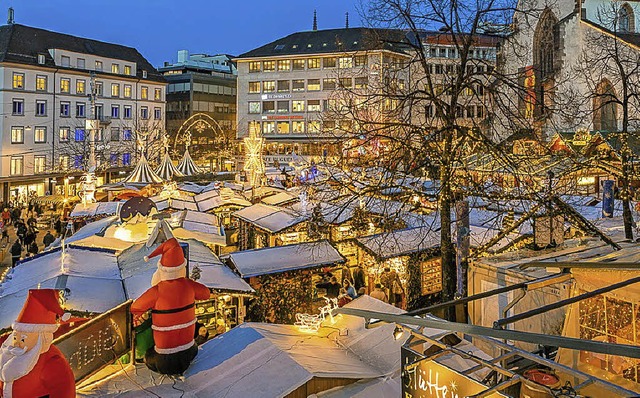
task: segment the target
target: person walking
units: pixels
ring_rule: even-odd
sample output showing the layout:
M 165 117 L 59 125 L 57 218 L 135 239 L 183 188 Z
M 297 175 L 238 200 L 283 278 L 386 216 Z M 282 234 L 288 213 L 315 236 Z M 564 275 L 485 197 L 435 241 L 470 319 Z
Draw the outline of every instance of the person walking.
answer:
M 5 207 L 1 214 L 2 221 L 4 222 L 5 226 L 9 225 L 11 221 L 11 214 L 8 209 L 8 208 Z
M 27 251 L 28 253 L 34 256 L 37 254 L 38 254 L 39 250 L 37 243 L 36 244 L 35 240 L 28 246 Z
M 358 296 L 354 287 L 348 279 L 344 279 L 342 288 L 344 289 L 346 293 L 351 299 L 354 299 Z
M 388 298 L 390 304 L 395 304 L 398 296 L 394 291 L 394 283 L 401 287 L 402 286 L 398 275 L 396 271 L 389 268 L 391 267 L 385 267 L 383 272 L 380 277 L 380 281 L 384 288 Z M 400 301 L 401 299 L 401 295 L 402 291 L 400 291 Z
M 43 238 L 43 244 L 45 248 L 49 247 L 55 240 L 55 238 L 52 234 L 50 230 L 48 230 L 46 234 Z
M 19 219 L 16 223 L 16 235 L 17 235 L 19 239 L 21 244 L 22 244 L 26 243 L 24 241 L 27 231 L 26 225 Z
M 356 269 L 353 274 L 353 283 L 356 290 L 360 290 L 361 288 L 365 287 L 365 278 L 364 271 L 361 264 Z
M 20 240 L 16 240 L 12 246 L 11 245 L 10 251 L 12 258 L 12 268 L 15 267 L 15 266 L 17 262 L 20 258 L 22 253 L 22 246 L 19 241 Z

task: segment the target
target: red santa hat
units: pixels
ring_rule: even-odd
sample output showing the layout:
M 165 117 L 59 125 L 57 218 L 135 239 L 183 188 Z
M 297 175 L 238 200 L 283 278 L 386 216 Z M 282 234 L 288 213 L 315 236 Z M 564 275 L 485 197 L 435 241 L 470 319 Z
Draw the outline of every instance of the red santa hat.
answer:
M 62 308 L 59 301 L 59 291 L 54 289 L 31 289 L 29 293 L 22 310 L 18 317 L 12 326 L 13 330 L 24 332 L 54 332 L 58 329 L 57 317 L 60 317 L 64 322 L 70 318 L 70 314 L 65 312 Z
M 174 238 L 170 238 L 159 246 L 148 256 L 144 257 L 145 261 L 156 256 L 161 255 L 161 257 L 158 266 L 161 270 L 169 272 L 175 272 L 186 267 L 187 262 L 184 256 L 183 250 L 178 241 Z

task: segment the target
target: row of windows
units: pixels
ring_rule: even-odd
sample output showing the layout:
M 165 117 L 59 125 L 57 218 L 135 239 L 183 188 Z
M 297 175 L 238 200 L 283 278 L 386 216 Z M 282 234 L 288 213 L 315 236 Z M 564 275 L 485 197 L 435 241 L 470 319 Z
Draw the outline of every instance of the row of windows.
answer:
M 317 120 L 309 121 L 300 120 L 302 121 L 279 121 L 249 122 L 249 130 L 256 128 L 260 128 L 263 134 L 291 134 L 289 133 L 298 134 L 309 132 L 310 133 L 320 133 L 321 122 Z
M 25 126 L 11 126 L 11 144 L 23 144 L 25 136 Z M 34 129 L 34 143 L 47 143 L 47 127 L 43 126 L 36 126 Z M 84 127 L 76 127 L 73 131 L 73 140 L 77 142 L 84 142 L 87 137 Z M 71 127 L 59 127 L 59 141 L 64 142 L 69 142 L 71 139 Z M 114 126 L 110 131 L 110 141 L 120 141 L 121 137 L 120 132 L 120 128 Z M 122 141 L 129 141 L 133 139 L 132 131 L 129 127 L 122 129 Z M 102 142 L 104 137 L 103 128 L 95 131 L 94 142 Z
M 427 73 L 432 74 L 456 74 L 460 69 L 459 65 L 453 64 L 427 64 L 426 69 Z M 467 70 L 467 74 L 480 73 L 485 73 L 485 65 L 480 65 L 468 64 L 466 68 Z M 486 71 L 490 74 L 493 70 L 493 66 L 489 65 L 486 67 Z
M 22 116 L 25 114 L 24 99 L 13 99 L 12 104 L 12 115 L 17 116 Z M 47 100 L 36 100 L 35 116 L 47 116 Z M 75 107 L 75 117 L 81 118 L 87 117 L 86 112 L 86 104 L 83 102 L 76 102 Z M 63 101 L 60 104 L 60 117 L 71 117 L 71 102 Z M 122 105 L 122 119 L 132 119 L 132 105 Z M 95 106 L 95 117 L 100 120 L 105 116 L 102 103 Z M 111 105 L 111 118 L 121 118 L 120 109 L 120 105 Z M 149 119 L 149 108 L 143 105 L 140 109 L 140 119 Z M 154 107 L 154 119 L 159 121 L 162 117 L 161 107 Z
M 265 113 L 266 114 L 273 113 L 306 112 L 304 111 L 313 112 L 317 112 L 321 111 L 321 107 L 320 100 L 295 100 L 291 101 L 248 101 L 248 113 L 253 114 Z
M 456 106 L 456 118 L 466 118 L 470 119 L 483 118 L 485 117 L 485 110 L 484 106 L 480 105 L 469 105 L 465 106 Z M 441 117 L 436 108 L 432 105 L 425 106 L 425 116 L 428 118 L 437 118 Z
M 305 82 L 305 79 L 269 81 L 253 81 L 249 82 L 249 93 L 297 92 L 310 91 L 330 90 L 334 90 L 339 87 L 348 89 L 352 88 L 359 89 L 366 88 L 368 84 L 368 77 L 345 78 L 307 79 Z M 404 87 L 404 80 L 402 84 Z
M 200 83 L 193 83 L 193 91 L 196 92 L 222 95 L 235 96 L 237 92 L 235 87 L 231 87 L 219 85 Z M 191 83 L 172 83 L 168 85 L 167 89 L 167 93 L 182 92 L 189 92 L 191 89 Z
M 117 74 L 121 74 L 121 69 L 123 74 L 129 76 L 133 76 L 132 70 L 132 66 L 124 64 L 122 70 L 119 63 L 111 63 L 111 73 Z M 61 58 L 61 66 L 66 67 L 72 67 L 71 58 L 68 56 L 63 55 Z M 87 69 L 86 60 L 83 58 L 76 58 L 76 68 L 81 69 Z M 94 63 L 94 71 L 104 71 L 104 66 L 103 61 L 97 60 Z M 45 63 L 45 54 L 38 54 L 38 63 L 43 64 Z M 146 76 L 142 77 L 146 78 Z
M 431 46 L 425 49 L 426 55 L 433 58 L 439 57 L 442 58 L 459 58 L 460 56 L 459 52 L 456 47 L 436 46 Z M 496 52 L 495 49 L 483 48 L 485 49 L 479 48 L 475 49 L 470 49 L 468 57 L 472 58 L 479 59 L 495 60 L 496 56 Z
M 284 72 L 302 70 L 316 70 L 321 68 L 326 69 L 335 69 L 333 68 L 346 69 L 356 67 L 364 67 L 367 63 L 367 58 L 364 54 L 359 56 L 335 57 L 296 59 L 253 61 L 249 62 L 249 73 L 266 72 Z
M 25 77 L 24 73 L 13 72 L 13 88 L 19 90 L 25 90 Z M 48 88 L 48 77 L 43 75 L 37 75 L 36 80 L 35 91 L 47 92 Z M 75 94 L 83 95 L 87 93 L 87 82 L 83 79 L 75 79 Z M 60 78 L 60 93 L 71 93 L 71 78 Z M 121 93 L 120 89 L 121 87 L 120 83 L 111 83 L 111 97 L 120 97 Z M 123 84 L 122 96 L 125 98 L 132 98 L 132 85 L 128 84 Z M 97 96 L 104 96 L 103 81 L 95 81 L 95 91 Z M 149 87 L 145 86 L 141 86 L 140 91 L 140 99 L 144 100 L 149 99 Z M 155 88 L 153 100 L 162 100 L 162 89 Z
M 109 162 L 111 166 L 131 166 L 131 155 L 129 152 L 120 154 L 121 153 L 111 152 L 109 158 Z M 20 175 L 24 174 L 24 156 L 12 156 L 10 162 L 10 175 Z M 33 161 L 33 170 L 34 174 L 39 174 L 46 172 L 47 155 L 35 155 Z M 71 169 L 71 155 L 59 155 L 59 167 L 62 169 Z M 85 165 L 85 159 L 83 154 L 78 154 L 73 156 L 73 168 L 78 169 L 83 169 Z

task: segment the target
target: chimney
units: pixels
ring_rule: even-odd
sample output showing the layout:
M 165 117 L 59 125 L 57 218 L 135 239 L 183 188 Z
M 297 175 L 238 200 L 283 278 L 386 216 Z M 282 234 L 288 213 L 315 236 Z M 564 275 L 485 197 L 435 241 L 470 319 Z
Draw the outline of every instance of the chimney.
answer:
M 8 12 L 8 16 L 7 23 L 11 25 L 12 24 L 14 24 L 14 11 L 13 7 L 9 7 Z
M 348 29 L 349 27 L 349 14 L 347 11 L 345 14 L 345 28 Z
M 318 11 L 314 10 L 313 21 L 313 26 L 312 30 L 315 31 L 317 31 L 317 12 Z
M 178 63 L 186 63 L 188 59 L 189 55 L 189 54 L 188 50 L 179 50 L 178 53 Z

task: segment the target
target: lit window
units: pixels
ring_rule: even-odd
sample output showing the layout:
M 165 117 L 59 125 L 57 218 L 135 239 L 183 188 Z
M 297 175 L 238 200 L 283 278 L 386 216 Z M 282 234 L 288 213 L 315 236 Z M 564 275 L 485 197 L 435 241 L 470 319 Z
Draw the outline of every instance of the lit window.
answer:
M 46 156 L 40 155 L 34 157 L 34 174 L 40 174 L 45 172 L 46 162 Z
M 131 158 L 130 153 L 123 153 L 122 158 L 123 167 L 124 166 L 129 166 L 131 163 Z
M 117 83 L 112 83 L 111 88 L 111 96 L 114 97 L 119 97 L 120 93 L 120 85 Z
M 337 58 L 335 57 L 330 57 L 328 58 L 323 58 L 323 68 L 335 68 L 337 64 Z
M 13 73 L 13 88 L 16 89 L 24 89 L 24 74 L 22 73 Z
M 83 142 L 85 139 L 85 132 L 84 128 L 81 128 L 79 127 L 75 129 L 74 140 L 77 142 Z
M 320 58 L 312 58 L 307 60 L 307 68 L 310 69 L 319 69 L 321 64 L 321 62 Z
M 320 91 L 321 87 L 320 86 L 320 79 L 309 79 L 307 82 L 307 90 L 310 91 Z
M 60 105 L 60 116 L 63 117 L 70 117 L 70 102 L 61 102 Z
M 293 101 L 292 102 L 292 112 L 304 112 L 305 108 L 305 101 L 303 100 L 295 100 Z
M 69 155 L 60 155 L 59 160 L 59 162 L 60 168 L 64 170 L 69 168 Z
M 120 107 L 117 105 L 112 105 L 111 108 L 111 117 L 114 118 L 118 119 L 120 115 L 119 113 Z
M 112 64 L 111 72 L 115 74 L 119 74 L 119 64 Z
M 316 120 L 312 121 L 309 121 L 308 124 L 308 132 L 311 133 L 319 133 L 320 131 L 321 124 L 320 121 Z
M 248 113 L 253 114 L 257 114 L 261 112 L 261 109 L 260 102 L 256 101 L 250 101 L 248 104 Z
M 47 78 L 46 76 L 38 75 L 36 77 L 36 91 L 46 91 L 47 89 Z
M 305 131 L 305 122 L 303 121 L 293 121 L 292 126 L 292 132 L 295 133 L 304 133 Z
M 249 62 L 249 72 L 252 73 L 260 72 L 261 70 L 261 62 L 259 61 L 251 61 L 253 62 Z
M 263 71 L 267 72 L 271 72 L 275 71 L 275 61 L 263 61 Z
M 263 122 L 262 124 L 262 128 L 263 134 L 271 134 L 275 132 L 275 122 Z
M 353 58 L 349 57 L 340 57 L 338 61 L 338 67 L 342 69 L 351 68 L 353 67 Z
M 82 169 L 83 165 L 83 155 L 79 154 L 80 155 L 74 155 L 74 168 L 77 169 Z
M 366 66 L 367 64 L 367 58 L 365 55 L 361 55 L 359 56 L 355 56 L 354 59 L 354 64 L 356 67 L 361 66 Z
M 304 70 L 305 68 L 305 60 L 303 59 L 295 59 L 297 60 L 293 60 L 293 70 Z
M 302 79 L 292 80 L 292 91 L 296 92 L 300 92 L 305 90 L 305 81 Z
M 335 90 L 336 88 L 336 79 L 334 78 L 325 78 L 327 79 L 323 79 L 323 90 Z
M 24 100 L 20 99 L 14 99 L 12 105 L 12 114 L 15 115 L 24 115 Z
M 127 65 L 125 65 L 124 68 L 124 74 L 127 75 L 131 75 L 132 73 L 132 71 L 131 66 Z
M 12 127 L 11 130 L 11 143 L 14 144 L 20 144 L 24 143 L 24 127 Z
M 69 93 L 70 91 L 70 79 L 66 78 L 61 78 L 60 81 L 60 92 L 63 93 Z
M 37 100 L 36 103 L 36 116 L 46 116 L 47 112 L 47 106 L 46 100 Z
M 102 96 L 103 94 L 103 83 L 101 82 L 95 82 L 95 94 L 98 96 Z
M 85 80 L 81 80 L 80 79 L 76 80 L 76 94 L 85 94 L 86 89 L 86 85 Z
M 144 86 L 142 86 L 141 89 L 140 98 L 143 99 L 148 99 L 148 87 Z
M 155 90 L 154 88 L 154 100 L 161 100 L 162 96 L 162 90 L 160 88 L 156 88 Z
M 103 65 L 102 61 L 97 61 L 96 59 L 95 64 L 95 70 L 98 71 L 102 71 L 103 67 Z
M 84 118 L 86 115 L 86 107 L 84 103 L 76 103 L 76 117 L 80 118 Z
M 67 142 L 69 141 L 70 133 L 70 128 L 68 127 L 60 127 L 59 132 L 59 141 L 63 142 Z
M 124 97 L 127 98 L 131 98 L 132 94 L 132 86 L 130 85 L 125 84 L 123 89 L 124 93 Z
M 277 65 L 278 71 L 289 71 L 291 68 L 291 61 L 289 60 L 278 60 Z
M 321 111 L 320 100 L 308 100 L 307 107 L 308 111 L 311 112 L 319 112 Z
M 352 79 L 350 78 L 340 78 L 339 80 L 339 84 L 341 88 L 351 88 L 352 86 Z
M 35 127 L 34 132 L 34 142 L 37 143 L 46 143 L 46 127 L 42 126 L 38 126 L 40 127 Z
M 13 175 L 22 175 L 23 173 L 23 169 L 24 161 L 23 156 L 13 156 L 11 157 L 10 168 L 10 174 Z
M 262 92 L 274 92 L 275 90 L 275 81 L 263 81 L 263 85 L 262 83 L 263 88 Z
M 290 123 L 288 122 L 277 122 L 277 133 L 282 134 L 289 134 L 290 132 Z
M 249 82 L 249 93 L 260 93 L 260 82 Z

